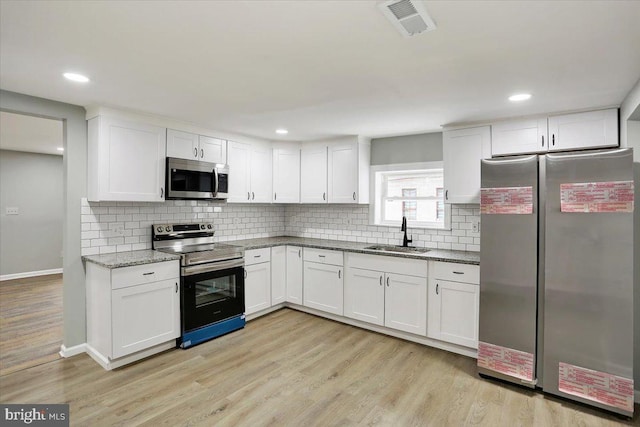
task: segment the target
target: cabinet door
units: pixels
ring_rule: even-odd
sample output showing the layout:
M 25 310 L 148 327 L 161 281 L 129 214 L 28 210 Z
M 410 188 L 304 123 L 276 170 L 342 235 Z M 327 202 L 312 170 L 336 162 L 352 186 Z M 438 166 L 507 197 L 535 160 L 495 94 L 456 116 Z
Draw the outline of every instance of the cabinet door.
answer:
M 445 203 L 479 203 L 480 185 L 480 169 L 481 159 L 490 157 L 490 130 L 489 126 L 475 128 L 449 131 L 443 132 L 443 148 L 445 199 Z
M 304 262 L 303 287 L 303 305 L 312 308 L 339 315 L 343 315 L 343 284 L 342 267 L 312 262 Z
M 251 198 L 250 187 L 250 145 L 231 141 L 228 141 L 228 150 L 229 180 L 229 193 L 228 202 L 245 203 L 249 203 Z
M 225 140 L 204 136 L 199 136 L 199 159 L 206 162 L 222 164 L 227 164 L 227 143 Z
M 387 273 L 385 279 L 385 320 L 384 325 L 388 327 L 424 336 L 426 335 L 427 321 L 426 315 L 427 309 L 427 279 L 425 278 L 404 275 Z
M 196 160 L 200 159 L 199 146 L 199 136 L 195 134 L 169 129 L 167 131 L 167 141 L 166 145 L 167 157 L 171 157 L 192 160 Z
M 124 121 L 107 117 L 99 117 L 89 121 L 89 145 L 98 145 L 89 149 L 90 153 L 97 151 L 95 157 L 90 154 L 89 167 L 89 199 L 93 201 L 164 201 L 165 174 L 166 128 Z
M 113 341 L 112 358 L 118 358 L 150 347 L 155 345 L 165 343 L 180 336 L 180 310 L 179 279 L 171 280 L 167 280 L 123 288 L 112 291 L 112 337 Z
M 274 305 L 285 302 L 286 298 L 286 247 L 284 246 L 271 247 L 271 305 Z
M 496 124 L 491 126 L 491 151 L 493 156 L 515 154 L 538 153 L 547 151 L 548 144 L 547 131 L 547 119 L 546 118 L 515 121 Z
M 285 149 L 279 148 L 273 150 L 273 203 L 300 203 L 300 149 Z
M 251 203 L 271 203 L 272 197 L 272 169 L 271 148 L 266 146 L 255 146 L 251 148 L 250 175 Z
M 384 325 L 385 297 L 384 282 L 384 273 L 382 272 L 361 269 L 357 268 L 347 268 L 344 286 L 344 315 L 347 317 L 371 323 L 382 326 Z
M 356 203 L 358 187 L 358 147 L 357 143 L 329 144 L 328 151 L 328 203 Z
M 301 203 L 327 203 L 327 146 L 314 146 L 301 149 L 301 162 L 300 199 Z
M 251 314 L 270 307 L 271 305 L 271 275 L 270 262 L 262 263 L 245 266 L 246 275 L 245 280 L 245 311 L 247 315 Z
M 551 140 L 549 151 L 556 151 L 604 147 L 616 147 L 619 145 L 618 126 L 618 109 L 609 109 L 596 111 L 555 116 L 549 117 L 549 136 Z
M 428 337 L 472 348 L 477 348 L 478 341 L 479 309 L 479 285 L 431 279 L 430 284 L 428 314 L 429 312 L 428 331 Z
M 293 246 L 287 246 L 286 259 L 286 293 L 287 291 L 286 302 L 303 305 L 303 271 L 302 248 Z

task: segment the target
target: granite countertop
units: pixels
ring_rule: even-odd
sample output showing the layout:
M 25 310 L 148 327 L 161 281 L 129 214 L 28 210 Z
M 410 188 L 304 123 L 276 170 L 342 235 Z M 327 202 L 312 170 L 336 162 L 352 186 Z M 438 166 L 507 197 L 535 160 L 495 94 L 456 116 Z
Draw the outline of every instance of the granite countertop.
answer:
M 437 249 L 432 249 L 425 253 L 402 253 L 384 252 L 364 249 L 375 244 L 309 238 L 291 237 L 277 237 L 261 238 L 231 241 L 224 243 L 240 246 L 247 250 L 284 245 L 292 245 L 306 247 L 362 253 L 366 254 L 399 257 L 413 259 L 433 260 L 438 261 L 479 265 L 480 260 L 480 256 L 479 252 L 458 251 Z
M 134 251 L 113 253 L 98 255 L 90 255 L 82 256 L 82 260 L 86 262 L 91 262 L 110 269 L 131 266 L 147 264 L 175 260 L 180 260 L 180 256 L 178 255 L 160 252 L 152 250 L 140 250 Z

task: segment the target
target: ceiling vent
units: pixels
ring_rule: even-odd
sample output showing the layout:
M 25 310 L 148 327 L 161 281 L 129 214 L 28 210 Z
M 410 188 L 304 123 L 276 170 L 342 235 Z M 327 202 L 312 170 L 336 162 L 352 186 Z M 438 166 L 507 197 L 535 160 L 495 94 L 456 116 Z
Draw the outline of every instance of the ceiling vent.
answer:
M 414 36 L 423 32 L 435 30 L 436 26 L 434 22 L 428 14 L 421 1 L 411 0 L 394 0 L 381 3 L 379 7 L 382 12 L 397 30 L 405 37 L 409 37 Z

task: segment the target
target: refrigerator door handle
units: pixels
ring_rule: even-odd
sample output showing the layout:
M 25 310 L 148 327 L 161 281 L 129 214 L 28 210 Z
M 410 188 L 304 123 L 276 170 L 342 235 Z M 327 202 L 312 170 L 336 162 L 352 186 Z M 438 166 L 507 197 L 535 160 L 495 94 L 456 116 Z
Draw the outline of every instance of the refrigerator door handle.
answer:
M 436 284 L 436 293 L 438 296 L 439 292 L 439 284 Z

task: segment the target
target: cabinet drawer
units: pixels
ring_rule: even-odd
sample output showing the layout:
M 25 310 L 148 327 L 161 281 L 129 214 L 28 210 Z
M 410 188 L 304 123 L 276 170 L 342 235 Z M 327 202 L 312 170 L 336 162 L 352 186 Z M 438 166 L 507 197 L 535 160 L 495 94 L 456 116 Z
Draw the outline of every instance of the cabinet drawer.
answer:
M 179 279 L 179 262 L 177 261 L 170 261 L 125 267 L 113 269 L 111 273 L 111 279 L 112 289 L 118 289 L 136 285 L 170 279 Z
M 245 251 L 245 265 L 251 265 L 265 262 L 269 262 L 271 257 L 271 248 L 264 248 L 260 249 L 249 250 Z
M 304 248 L 304 261 L 308 261 L 321 263 L 326 264 L 341 266 L 343 265 L 343 252 L 339 251 L 327 250 L 311 248 Z
M 433 277 L 437 279 L 468 283 L 479 284 L 479 266 L 475 265 L 455 263 L 445 262 L 434 262 L 434 266 Z

